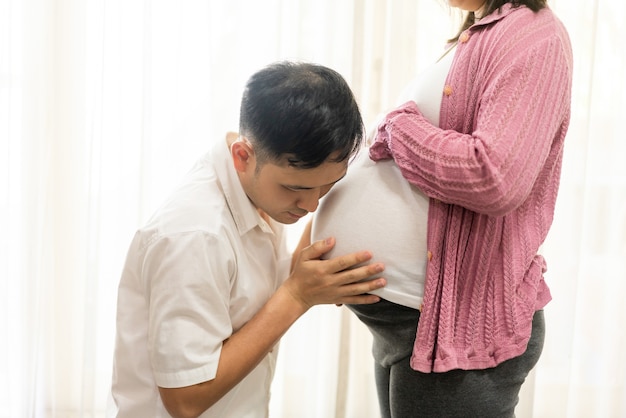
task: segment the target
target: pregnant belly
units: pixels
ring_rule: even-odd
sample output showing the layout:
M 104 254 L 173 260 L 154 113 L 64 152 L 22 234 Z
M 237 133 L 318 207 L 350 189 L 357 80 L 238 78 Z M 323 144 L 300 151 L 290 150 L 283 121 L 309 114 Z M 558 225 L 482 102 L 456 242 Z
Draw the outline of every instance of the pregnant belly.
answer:
M 428 209 L 428 198 L 404 179 L 398 167 L 391 160 L 376 162 L 370 160 L 366 152 L 362 152 L 349 167 L 347 175 L 323 198 L 313 220 L 311 237 L 313 241 L 333 236 L 336 240 L 336 246 L 323 258 L 329 258 L 367 249 L 372 252 L 374 261 L 384 263 L 385 269 L 379 276 L 387 278 L 387 285 L 382 289 L 372 292 L 389 301 L 418 309 L 422 299 L 426 266 L 426 229 Z

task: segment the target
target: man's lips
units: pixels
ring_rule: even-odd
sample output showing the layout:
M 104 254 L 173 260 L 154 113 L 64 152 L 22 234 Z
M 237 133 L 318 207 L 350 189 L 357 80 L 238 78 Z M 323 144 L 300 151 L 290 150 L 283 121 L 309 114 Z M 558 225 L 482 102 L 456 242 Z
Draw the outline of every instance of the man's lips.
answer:
M 297 214 L 293 212 L 289 211 L 288 210 L 288 214 L 292 217 L 296 219 L 299 219 L 303 217 L 309 213 L 307 212 L 301 214 Z

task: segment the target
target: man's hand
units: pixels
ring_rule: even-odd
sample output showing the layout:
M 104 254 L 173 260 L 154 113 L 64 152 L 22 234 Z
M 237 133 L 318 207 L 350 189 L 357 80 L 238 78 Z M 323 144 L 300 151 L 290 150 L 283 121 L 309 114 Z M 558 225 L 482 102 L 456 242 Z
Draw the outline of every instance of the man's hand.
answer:
M 323 254 L 331 250 L 335 243 L 334 237 L 325 240 L 316 242 L 302 250 L 295 258 L 291 275 L 283 285 L 295 300 L 299 302 L 305 311 L 314 305 L 323 304 L 371 304 L 379 301 L 379 297 L 367 293 L 385 286 L 386 280 L 381 278 L 365 281 L 363 280 L 381 272 L 384 268 L 383 263 L 362 264 L 372 259 L 372 254 L 367 251 L 358 252 L 326 260 L 319 259 Z

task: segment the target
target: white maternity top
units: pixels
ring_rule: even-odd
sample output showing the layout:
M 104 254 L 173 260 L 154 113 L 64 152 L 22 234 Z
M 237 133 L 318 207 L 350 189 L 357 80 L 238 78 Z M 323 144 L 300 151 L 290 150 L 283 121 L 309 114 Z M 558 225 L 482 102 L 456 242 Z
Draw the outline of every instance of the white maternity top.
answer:
M 374 162 L 369 158 L 367 149 L 363 149 L 351 164 L 347 174 L 323 199 L 313 219 L 312 230 L 312 241 L 334 236 L 337 244 L 324 258 L 328 258 L 367 249 L 373 253 L 373 261 L 385 263 L 385 269 L 379 276 L 387 278 L 387 284 L 384 288 L 371 292 L 394 303 L 418 309 L 422 303 L 427 257 L 426 238 L 428 206 L 428 198 L 415 187 L 408 183 L 393 160 Z M 416 102 L 422 114 L 434 124 L 438 125 L 443 87 L 453 58 L 453 50 L 449 52 L 408 85 L 401 97 L 399 105 L 412 99 Z

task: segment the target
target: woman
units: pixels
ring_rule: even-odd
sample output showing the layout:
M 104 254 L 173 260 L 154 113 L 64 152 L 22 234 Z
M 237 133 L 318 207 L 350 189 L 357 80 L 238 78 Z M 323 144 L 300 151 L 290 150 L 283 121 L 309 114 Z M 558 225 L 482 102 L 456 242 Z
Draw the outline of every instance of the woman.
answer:
M 513 417 L 522 383 L 540 357 L 544 336 L 543 308 L 552 298 L 543 277 L 547 265 L 538 251 L 547 234 L 552 221 L 559 182 L 564 140 L 569 123 L 572 73 L 572 53 L 567 31 L 543 0 L 449 0 L 450 5 L 469 13 L 447 52 L 416 84 L 414 99 L 390 112 L 380 125 L 369 155 L 374 162 L 393 158 L 404 178 L 428 198 L 427 211 L 416 211 L 409 223 L 426 222 L 425 251 L 415 256 L 425 259 L 424 272 L 415 271 L 415 296 L 422 298 L 420 309 L 385 298 L 375 305 L 350 307 L 372 332 L 378 394 L 382 417 Z M 313 238 L 341 226 L 323 221 L 347 209 L 326 210 L 324 203 L 313 223 Z M 392 206 L 383 214 L 366 213 L 372 223 L 399 222 Z M 396 279 L 384 273 L 390 287 Z M 366 238 L 359 240 L 360 247 L 368 248 Z M 341 232 L 335 234 L 338 246 L 342 241 Z

